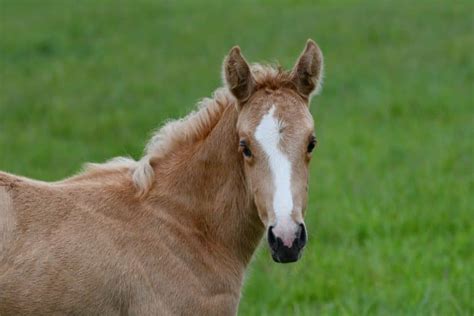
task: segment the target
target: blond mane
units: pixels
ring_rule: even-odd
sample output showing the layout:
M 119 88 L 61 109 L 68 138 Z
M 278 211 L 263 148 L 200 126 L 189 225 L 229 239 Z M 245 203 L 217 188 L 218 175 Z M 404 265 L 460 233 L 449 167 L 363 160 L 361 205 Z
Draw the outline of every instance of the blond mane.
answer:
M 149 191 L 153 184 L 155 174 L 153 168 L 150 163 L 152 159 L 163 157 L 174 150 L 178 146 L 195 142 L 205 138 L 212 130 L 219 120 L 225 109 L 230 106 L 237 106 L 237 101 L 226 86 L 216 89 L 211 98 L 205 98 L 197 103 L 197 109 L 183 118 L 169 121 L 155 132 L 146 146 L 144 156 L 138 161 L 128 158 L 119 157 L 102 164 L 87 164 L 84 173 L 76 177 L 82 178 L 96 174 L 101 174 L 107 170 L 123 168 L 125 167 L 129 169 L 132 175 L 133 182 L 138 191 L 139 195 L 144 195 Z M 250 67 L 258 88 L 264 88 L 277 89 L 283 86 L 287 86 L 290 81 L 290 73 L 277 66 L 268 65 L 264 65 L 256 63 Z

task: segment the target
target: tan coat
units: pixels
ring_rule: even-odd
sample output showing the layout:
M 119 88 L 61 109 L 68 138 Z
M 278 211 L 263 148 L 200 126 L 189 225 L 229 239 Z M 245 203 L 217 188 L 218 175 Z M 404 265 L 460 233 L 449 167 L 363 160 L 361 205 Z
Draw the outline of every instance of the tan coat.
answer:
M 258 65 L 252 67 L 253 74 L 235 47 L 224 64 L 227 88 L 218 89 L 212 99 L 204 99 L 199 110 L 184 119 L 167 124 L 150 141 L 145 156 L 139 161 L 121 158 L 101 165 L 91 165 L 81 174 L 58 182 L 47 183 L 0 172 L 0 315 L 233 315 L 237 313 L 244 273 L 274 211 L 256 206 L 255 197 L 271 184 L 262 183 L 261 189 L 248 179 L 270 179 L 264 158 L 257 163 L 242 159 L 239 143 L 242 107 L 246 107 L 249 120 L 258 122 L 264 114 L 262 104 L 269 100 L 280 105 L 278 110 L 282 118 L 288 121 L 288 139 L 296 139 L 304 133 L 311 133 L 312 120 L 307 109 L 310 92 L 319 85 L 322 63 L 319 49 L 310 41 L 292 73 Z M 305 203 L 307 174 L 306 138 L 301 137 L 301 148 L 291 147 L 292 151 L 301 152 L 301 161 L 295 164 L 301 170 L 294 170 L 299 177 L 295 197 Z M 303 206 L 292 217 L 302 222 Z M 294 161 L 300 159 L 300 155 L 289 153 Z M 288 106 L 293 106 L 298 110 L 285 111 Z M 252 169 L 252 164 L 260 167 Z

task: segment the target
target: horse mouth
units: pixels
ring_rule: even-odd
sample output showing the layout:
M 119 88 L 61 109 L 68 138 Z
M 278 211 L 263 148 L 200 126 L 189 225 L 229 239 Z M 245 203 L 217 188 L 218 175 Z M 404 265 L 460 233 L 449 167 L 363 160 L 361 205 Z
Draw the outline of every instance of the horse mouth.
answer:
M 272 259 L 277 263 L 290 263 L 297 262 L 301 257 L 303 252 L 302 248 L 301 250 L 296 253 L 297 254 L 293 254 L 287 255 L 289 254 L 282 254 L 284 255 L 274 252 L 272 249 Z

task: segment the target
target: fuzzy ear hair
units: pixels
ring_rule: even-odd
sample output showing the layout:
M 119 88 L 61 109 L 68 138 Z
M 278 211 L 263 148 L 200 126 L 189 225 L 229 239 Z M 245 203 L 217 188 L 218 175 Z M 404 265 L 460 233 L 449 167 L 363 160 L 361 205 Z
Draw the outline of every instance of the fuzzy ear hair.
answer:
M 323 56 L 321 51 L 317 44 L 312 40 L 308 39 L 306 46 L 297 61 L 292 71 L 292 80 L 299 94 L 308 99 L 313 92 L 318 93 L 321 85 L 323 70 Z
M 255 81 L 252 75 L 249 65 L 241 54 L 240 48 L 238 46 L 234 46 L 230 51 L 227 57 L 225 58 L 223 66 L 224 80 L 229 89 L 236 98 L 238 99 L 239 103 L 245 102 L 250 96 L 253 92 L 255 87 Z

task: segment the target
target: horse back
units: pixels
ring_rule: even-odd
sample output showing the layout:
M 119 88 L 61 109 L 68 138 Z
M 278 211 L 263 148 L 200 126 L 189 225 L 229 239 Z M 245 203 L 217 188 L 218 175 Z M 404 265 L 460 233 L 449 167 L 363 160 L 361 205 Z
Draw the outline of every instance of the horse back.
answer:
M 85 314 L 117 314 L 127 308 L 121 300 L 127 290 L 126 282 L 118 277 L 127 270 L 120 255 L 121 250 L 112 236 L 118 235 L 119 227 L 91 209 L 90 205 L 96 201 L 85 204 L 88 192 L 79 185 L 67 186 L 27 179 L 6 173 L 0 172 L 0 315 L 18 315 L 69 314 L 79 310 Z M 88 302 L 86 307 L 83 302 Z
M 6 250 L 6 245 L 12 237 L 12 232 L 15 228 L 16 224 L 13 207 L 13 200 L 10 192 L 14 183 L 16 179 L 12 176 L 8 174 L 0 172 L 0 258 L 2 253 Z

